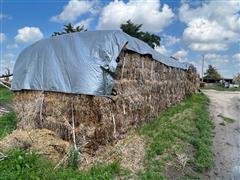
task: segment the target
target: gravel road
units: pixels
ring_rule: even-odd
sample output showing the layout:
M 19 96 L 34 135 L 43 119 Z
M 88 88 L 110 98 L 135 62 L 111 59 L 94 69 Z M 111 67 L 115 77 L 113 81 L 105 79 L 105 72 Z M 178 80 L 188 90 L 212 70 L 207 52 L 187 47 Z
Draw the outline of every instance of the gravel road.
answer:
M 240 180 L 240 92 L 232 92 L 209 90 L 205 90 L 204 93 L 209 97 L 210 101 L 210 113 L 212 117 L 215 126 L 214 131 L 213 145 L 214 159 L 214 164 L 212 170 L 206 175 L 206 179 L 217 180 L 225 179 L 228 180 Z M 231 122 L 225 118 L 230 118 L 235 121 Z

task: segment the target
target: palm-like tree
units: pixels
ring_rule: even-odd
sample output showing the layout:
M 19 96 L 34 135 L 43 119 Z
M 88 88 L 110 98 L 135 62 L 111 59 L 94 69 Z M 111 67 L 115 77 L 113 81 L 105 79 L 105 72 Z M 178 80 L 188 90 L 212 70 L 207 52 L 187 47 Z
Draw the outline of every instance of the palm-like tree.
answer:
M 55 32 L 51 35 L 54 36 L 56 36 L 70 33 L 79 32 L 83 32 L 88 30 L 84 28 L 84 25 L 80 26 L 77 26 L 75 29 L 74 26 L 70 23 L 66 24 L 68 25 L 64 25 L 64 29 L 63 30 L 65 31 L 59 32 Z
M 66 25 L 64 25 L 65 28 L 64 29 L 66 33 L 71 33 L 75 32 L 74 26 L 70 23 Z

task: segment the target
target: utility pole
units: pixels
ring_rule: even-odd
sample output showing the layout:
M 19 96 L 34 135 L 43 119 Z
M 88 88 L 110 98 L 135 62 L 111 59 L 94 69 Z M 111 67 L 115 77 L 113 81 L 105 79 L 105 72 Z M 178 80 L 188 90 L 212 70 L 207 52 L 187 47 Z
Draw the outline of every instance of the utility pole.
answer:
M 205 55 L 203 53 L 202 58 L 202 83 L 203 81 L 204 69 L 204 57 Z

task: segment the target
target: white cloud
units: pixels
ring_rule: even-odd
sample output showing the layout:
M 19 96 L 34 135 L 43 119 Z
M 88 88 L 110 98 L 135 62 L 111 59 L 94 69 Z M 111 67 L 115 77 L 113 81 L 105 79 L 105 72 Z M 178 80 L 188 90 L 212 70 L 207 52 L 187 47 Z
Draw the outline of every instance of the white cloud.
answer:
M 227 77 L 232 77 L 232 76 L 235 72 L 234 66 L 229 56 L 230 55 L 224 54 L 208 53 L 204 56 L 205 61 L 205 65 L 206 65 L 204 69 L 206 70 L 208 65 L 212 65 L 217 68 L 217 69 L 222 76 L 226 78 Z
M 215 60 L 215 59 L 220 57 L 220 55 L 213 53 L 209 53 L 204 56 L 206 60 L 213 60 L 211 59 Z
M 11 16 L 1 13 L 0 14 L 0 21 L 6 19 L 11 19 Z
M 207 1 L 200 6 L 192 8 L 188 5 L 190 4 L 183 3 L 179 9 L 179 16 L 180 20 L 186 23 L 190 22 L 194 19 L 201 17 L 209 20 L 210 21 L 215 20 L 213 21 L 217 21 L 220 25 L 224 27 L 231 28 L 231 23 L 233 22 L 229 22 L 229 19 L 232 19 L 234 21 L 239 22 L 240 16 L 239 12 L 240 10 L 240 1 L 217 1 L 219 2 L 213 1 Z
M 2 59 L 0 59 L 1 64 L 0 65 L 0 74 L 2 74 L 7 70 L 5 69 L 10 69 L 12 73 L 13 65 L 14 67 L 14 63 L 16 56 L 14 54 L 10 53 L 5 53 L 7 54 L 3 54 L 2 58 L 1 56 Z
M 183 34 L 183 38 L 188 41 L 193 41 L 209 43 L 214 42 L 230 41 L 234 38 L 237 37 L 237 34 L 231 31 L 225 29 L 216 22 L 214 21 L 210 21 L 206 19 L 202 18 L 196 18 L 189 23 L 187 28 L 184 30 Z
M 73 22 L 80 16 L 88 12 L 91 12 L 91 8 L 93 7 L 94 3 L 94 1 L 88 1 L 70 0 L 66 6 L 64 6 L 64 8 L 62 12 L 58 15 L 52 17 L 50 20 L 56 22 Z M 94 11 L 93 12 L 94 14 Z
M 164 55 L 168 55 L 169 53 L 165 47 L 166 46 L 162 45 L 160 46 L 156 46 L 154 49 L 160 53 Z
M 143 24 L 142 29 L 142 30 L 154 32 L 158 32 L 162 31 L 164 27 L 165 27 L 171 23 L 174 17 L 174 14 L 171 8 L 166 4 L 164 4 L 161 9 L 160 6 L 160 1 L 158 0 L 153 0 L 139 1 L 131 0 L 128 2 L 120 1 L 116 0 L 116 1 L 111 2 L 106 6 L 104 7 L 99 19 L 98 26 L 97 24 L 97 29 L 118 29 L 120 28 L 120 24 L 124 23 L 129 19 L 138 24 Z
M 7 39 L 7 37 L 4 33 L 0 33 L 0 43 L 1 43 Z
M 81 21 L 75 24 L 74 27 L 81 26 L 79 27 L 84 26 L 84 28 L 89 28 L 90 25 L 93 20 L 93 18 L 88 18 L 86 19 Z
M 227 49 L 227 45 L 224 43 L 199 43 L 191 42 L 191 44 L 189 46 L 192 50 L 197 51 L 218 51 L 225 50 Z
M 214 53 L 209 53 L 204 56 L 206 61 L 210 61 L 211 64 L 211 62 L 214 63 L 220 63 L 219 65 L 221 65 L 221 63 L 227 63 L 229 62 L 229 59 L 227 55 L 222 55 Z
M 39 40 L 43 38 L 43 34 L 38 27 L 23 27 L 25 28 L 18 29 L 18 33 L 15 37 L 16 42 L 23 43 L 31 43 Z
M 238 32 L 236 31 L 240 31 L 240 15 L 238 14 L 234 14 L 236 15 L 233 15 L 229 17 L 226 18 L 229 25 L 232 30 Z
M 203 3 L 199 6 L 192 9 L 189 4 L 183 3 L 179 9 L 179 17 L 181 21 L 187 23 L 187 28 L 184 30 L 183 37 L 184 40 L 189 43 L 190 48 L 196 51 L 218 51 L 227 50 L 229 43 L 237 43 L 240 38 L 240 12 L 239 14 L 240 8 L 240 1 L 217 1 L 219 2 L 212 1 L 208 1 Z
M 187 51 L 183 49 L 182 49 L 178 51 L 172 56 L 180 59 L 181 59 L 187 56 L 188 55 L 188 51 Z
M 180 38 L 178 38 L 174 36 L 164 34 L 162 39 L 163 39 L 164 44 L 167 46 L 171 46 L 176 44 L 180 42 Z
M 14 59 L 15 55 L 11 53 L 6 53 L 5 55 L 4 53 L 3 59 L 6 61 L 10 61 Z
M 240 53 L 237 53 L 232 56 L 235 60 L 236 60 L 240 62 Z
M 2 58 L 0 61 L 2 66 L 3 63 L 4 64 L 7 66 L 8 64 L 9 66 L 14 62 L 15 58 L 15 55 L 11 53 L 7 53 L 3 54 L 4 55 L 0 58 Z
M 18 44 L 14 43 L 16 44 L 10 44 L 5 47 L 8 49 L 14 49 L 18 48 Z
M 183 39 L 189 43 L 190 43 L 190 48 L 191 48 L 196 51 L 200 51 L 221 50 L 225 50 L 227 46 L 226 44 L 235 40 L 238 36 L 236 33 L 229 30 L 225 29 L 216 22 L 214 21 L 210 21 L 206 19 L 202 18 L 196 18 L 188 23 L 188 27 L 184 30 L 183 35 Z

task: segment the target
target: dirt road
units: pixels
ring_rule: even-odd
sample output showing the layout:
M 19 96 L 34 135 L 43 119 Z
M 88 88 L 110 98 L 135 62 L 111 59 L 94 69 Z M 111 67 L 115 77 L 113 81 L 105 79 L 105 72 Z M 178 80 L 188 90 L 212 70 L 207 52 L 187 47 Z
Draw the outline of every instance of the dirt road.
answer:
M 240 92 L 223 92 L 211 90 L 202 91 L 210 98 L 210 113 L 212 117 L 215 126 L 214 131 L 213 145 L 214 159 L 214 164 L 212 170 L 207 174 L 206 179 L 218 180 L 219 179 L 229 180 L 233 179 L 236 180 L 240 180 Z

